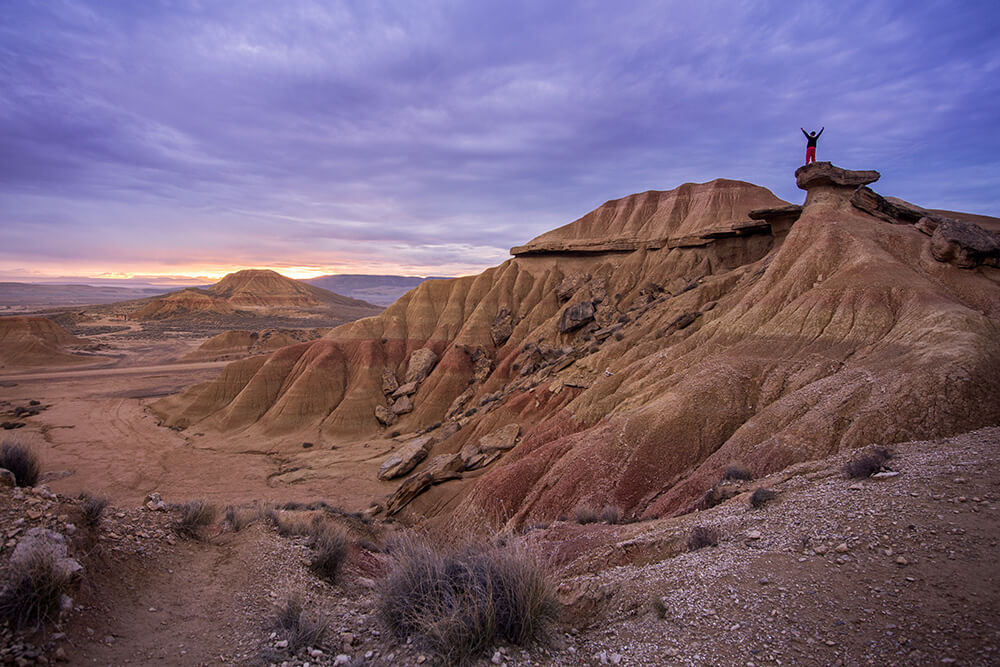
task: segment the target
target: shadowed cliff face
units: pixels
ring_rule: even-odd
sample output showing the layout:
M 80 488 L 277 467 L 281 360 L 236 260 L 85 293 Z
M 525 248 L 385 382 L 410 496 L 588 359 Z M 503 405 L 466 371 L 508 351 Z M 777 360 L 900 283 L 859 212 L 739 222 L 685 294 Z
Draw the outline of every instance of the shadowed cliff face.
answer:
M 475 277 L 425 282 L 377 316 L 339 327 L 319 341 L 286 347 L 269 356 L 232 364 L 215 380 L 155 404 L 165 423 L 279 438 L 290 433 L 314 434 L 347 447 L 390 431 L 413 432 L 442 421 L 444 437 L 432 445 L 430 456 L 454 452 L 511 422 L 521 425 L 519 443 L 474 477 L 435 486 L 411 503 L 408 511 L 485 513 L 504 521 L 550 519 L 581 506 L 618 505 L 627 515 L 660 515 L 685 510 L 716 480 L 725 466 L 737 460 L 759 474 L 847 447 L 954 433 L 1000 421 L 1000 274 L 987 266 L 969 272 L 933 260 L 927 237 L 911 226 L 889 224 L 850 206 L 851 189 L 828 187 L 810 202 L 788 232 L 749 219 L 750 210 L 785 205 L 763 188 L 733 181 L 715 181 L 610 202 L 584 218 L 520 247 L 516 257 Z M 394 397 L 383 390 L 386 368 L 402 384 L 413 352 L 428 347 L 440 360 L 408 396 L 413 411 L 392 413 Z M 391 426 L 384 428 L 375 417 L 376 407 L 389 412 Z M 611 249 L 594 249 L 603 225 Z

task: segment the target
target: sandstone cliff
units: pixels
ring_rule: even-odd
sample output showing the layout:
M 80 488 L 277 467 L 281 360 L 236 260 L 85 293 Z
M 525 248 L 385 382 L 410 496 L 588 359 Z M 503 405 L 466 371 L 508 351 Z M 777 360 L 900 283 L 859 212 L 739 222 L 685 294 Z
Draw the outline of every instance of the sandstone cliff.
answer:
M 915 226 L 892 224 L 851 204 L 854 191 L 878 178 L 877 172 L 848 172 L 820 162 L 798 176 L 808 195 L 804 208 L 791 206 L 757 185 L 721 180 L 623 198 L 512 251 L 516 257 L 475 277 L 424 282 L 379 315 L 338 327 L 322 339 L 230 365 L 217 379 L 156 403 L 155 409 L 168 425 L 214 429 L 278 443 L 308 435 L 356 452 L 389 432 L 427 432 L 429 440 L 415 447 L 450 480 L 425 492 L 407 508 L 420 513 L 484 512 L 503 522 L 551 518 L 580 506 L 618 505 L 626 514 L 650 516 L 681 512 L 697 501 L 726 465 L 738 460 L 759 475 L 800 461 L 867 444 L 950 434 L 1000 422 L 1000 271 L 988 265 L 966 270 L 935 259 L 928 236 Z M 484 468 L 462 476 L 444 459 L 511 423 L 519 424 L 519 441 Z M 418 381 L 407 378 L 415 357 L 436 361 Z M 299 459 L 321 475 L 325 458 Z M 371 462 L 373 481 L 382 461 Z M 395 483 L 380 482 L 388 494 Z

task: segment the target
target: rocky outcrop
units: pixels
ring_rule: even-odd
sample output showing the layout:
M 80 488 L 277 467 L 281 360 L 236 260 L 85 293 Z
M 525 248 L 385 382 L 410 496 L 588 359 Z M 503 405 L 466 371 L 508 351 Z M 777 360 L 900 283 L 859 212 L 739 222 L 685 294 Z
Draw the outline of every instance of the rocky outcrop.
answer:
M 895 224 L 916 224 L 920 219 L 931 215 L 928 211 L 897 198 L 885 198 L 866 187 L 860 187 L 852 194 L 851 202 L 853 206 L 885 221 Z
M 408 477 L 390 497 L 385 504 L 386 515 L 392 516 L 433 485 L 461 477 L 463 463 L 458 454 L 444 454 L 435 457 L 429 461 L 425 469 Z
M 786 234 L 793 224 L 801 215 L 803 208 L 801 205 L 788 205 L 784 206 L 772 207 L 751 210 L 748 215 L 753 220 L 758 220 L 766 222 L 770 226 L 770 230 L 773 235 L 777 236 Z
M 410 357 L 404 381 L 405 384 L 416 383 L 422 382 L 430 373 L 439 360 L 438 355 L 431 349 L 426 347 L 414 351 Z
M 935 259 L 942 262 L 948 262 L 962 268 L 973 268 L 980 265 L 984 265 L 996 267 L 1000 266 L 1000 235 L 988 231 L 973 223 L 945 219 L 935 226 L 930 241 L 931 252 Z M 925 226 L 931 226 L 925 222 Z
M 501 456 L 504 452 L 508 451 L 514 447 L 520 434 L 520 426 L 516 424 L 509 424 L 481 438 L 476 442 L 467 444 L 463 447 L 459 454 L 464 470 L 473 470 L 487 466 Z
M 855 189 L 876 181 L 880 178 L 879 172 L 872 170 L 857 171 L 841 169 L 828 162 L 816 162 L 798 168 L 795 173 L 797 186 L 808 192 L 804 207 L 820 203 L 847 206 Z
M 590 301 L 583 301 L 569 305 L 563 309 L 559 325 L 559 330 L 564 333 L 570 332 L 575 330 L 594 320 L 595 312 L 594 304 Z
M 514 316 L 506 307 L 502 307 L 491 325 L 490 332 L 491 339 L 495 347 L 500 347 L 504 345 L 513 333 L 514 325 Z
M 30 563 L 41 557 L 54 564 L 54 575 L 66 581 L 71 581 L 80 577 L 83 570 L 82 565 L 76 560 L 68 556 L 68 545 L 66 537 L 62 534 L 46 528 L 36 526 L 28 530 L 19 540 L 10 557 L 9 564 L 12 570 L 16 571 L 20 568 L 30 567 Z
M 408 473 L 426 458 L 431 446 L 434 441 L 429 437 L 422 437 L 408 441 L 393 454 L 383 462 L 378 471 L 378 479 L 387 480 L 402 476 Z
M 396 391 L 399 387 L 399 383 L 393 370 L 389 368 L 383 368 L 380 379 L 381 381 L 382 392 L 388 395 Z

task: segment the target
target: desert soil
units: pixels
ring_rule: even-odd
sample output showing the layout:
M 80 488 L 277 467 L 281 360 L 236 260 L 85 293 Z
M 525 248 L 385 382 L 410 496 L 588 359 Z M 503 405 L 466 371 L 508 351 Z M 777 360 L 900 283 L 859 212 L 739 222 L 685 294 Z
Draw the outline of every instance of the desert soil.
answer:
M 676 518 L 621 525 L 554 523 L 514 537 L 545 555 L 563 607 L 561 617 L 541 643 L 527 647 L 497 646 L 481 659 L 481 664 L 601 665 L 936 664 L 996 665 L 1000 640 L 1000 574 L 996 566 L 1000 533 L 1000 427 L 940 440 L 893 445 L 892 478 L 849 480 L 840 471 L 850 453 L 803 465 L 746 485 L 744 493 L 714 508 Z M 390 528 L 338 516 L 354 543 L 341 583 L 327 584 L 309 573 L 306 538 L 282 538 L 262 520 L 236 534 L 219 521 L 200 542 L 178 537 L 171 528 L 176 515 L 118 503 L 95 531 L 78 530 L 76 541 L 88 572 L 74 609 L 59 627 L 30 639 L 53 656 L 59 648 L 72 664 L 335 664 L 409 665 L 437 662 L 418 645 L 393 641 L 375 615 L 375 588 L 388 560 L 377 548 Z M 76 519 L 75 501 L 37 491 L 0 490 L 0 526 L 6 534 L 38 524 L 59 527 Z M 278 606 L 294 594 L 302 596 L 307 614 L 330 623 L 325 640 L 293 657 L 271 633 Z M 719 545 L 688 552 L 683 545 L 694 525 L 710 526 L 720 533 Z M 779 496 L 761 509 L 749 509 L 746 498 L 757 485 L 774 489 Z

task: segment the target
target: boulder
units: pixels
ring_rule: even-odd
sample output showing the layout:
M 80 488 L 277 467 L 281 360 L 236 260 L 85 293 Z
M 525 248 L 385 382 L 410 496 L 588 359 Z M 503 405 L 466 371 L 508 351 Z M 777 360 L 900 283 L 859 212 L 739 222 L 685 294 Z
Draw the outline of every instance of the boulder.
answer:
M 860 187 L 851 195 L 851 204 L 856 208 L 888 222 L 895 224 L 916 224 L 921 219 L 929 216 L 927 211 L 900 199 L 883 197 L 867 187 Z
M 400 396 L 392 405 L 390 409 L 394 415 L 400 415 L 412 412 L 413 406 L 411 399 L 407 396 Z
M 417 392 L 418 382 L 408 382 L 408 383 L 401 385 L 391 393 L 392 398 L 397 399 L 404 396 L 409 396 Z
M 384 368 L 381 375 L 381 384 L 383 393 L 387 394 L 392 394 L 399 387 L 399 383 L 393 370 L 389 368 Z
M 377 405 L 374 410 L 374 415 L 378 422 L 384 426 L 388 426 L 394 423 L 396 418 L 394 413 L 390 409 L 383 405 Z
M 595 311 L 593 303 L 589 301 L 583 301 L 568 306 L 564 309 L 560 318 L 559 327 L 560 331 L 564 333 L 578 329 L 594 319 Z
M 514 318 L 512 313 L 504 306 L 497 315 L 490 329 L 490 333 L 494 346 L 500 347 L 509 339 L 513 332 L 514 326 Z
M 949 262 L 961 268 L 973 268 L 980 265 L 1000 266 L 1000 235 L 988 231 L 974 223 L 947 219 L 940 222 L 931 234 L 930 249 L 935 259 L 941 262 Z
M 467 443 L 461 450 L 459 454 L 462 460 L 465 470 L 474 470 L 485 466 L 497 459 L 504 452 L 513 448 L 520 433 L 520 426 L 516 424 L 509 424 L 482 437 L 475 443 Z
M 31 563 L 40 557 L 52 560 L 55 564 L 55 570 L 59 576 L 69 579 L 74 579 L 78 577 L 84 568 L 74 559 L 68 557 L 67 540 L 63 534 L 41 527 L 32 527 L 19 541 L 10 558 L 10 569 L 14 571 L 23 567 L 30 567 Z
M 429 437 L 422 437 L 408 441 L 381 464 L 378 473 L 378 479 L 383 480 L 392 479 L 407 474 L 419 463 L 425 459 L 434 440 Z
M 575 273 L 565 276 L 556 289 L 556 295 L 559 301 L 568 301 L 577 291 L 577 290 L 587 283 L 591 278 L 590 274 Z
M 145 497 L 144 502 L 144 507 L 151 511 L 167 511 L 167 507 L 161 496 L 158 492 L 152 492 Z
M 410 356 L 404 383 L 409 383 L 413 382 L 420 383 L 428 376 L 438 361 L 438 355 L 431 349 L 426 347 L 415 350 Z
M 386 504 L 386 511 L 388 515 L 393 515 L 399 511 L 415 498 L 433 485 L 453 479 L 460 478 L 463 465 L 461 457 L 457 454 L 442 454 L 431 459 L 424 470 L 408 477 L 388 500 Z
M 16 479 L 14 475 L 11 471 L 4 468 L 0 468 L 0 488 L 7 487 L 12 488 L 16 486 Z
M 808 190 L 818 186 L 835 186 L 855 188 L 880 180 L 880 172 L 873 170 L 856 171 L 843 169 L 834 165 L 830 162 L 816 162 L 798 168 L 795 173 L 797 186 L 801 189 Z

